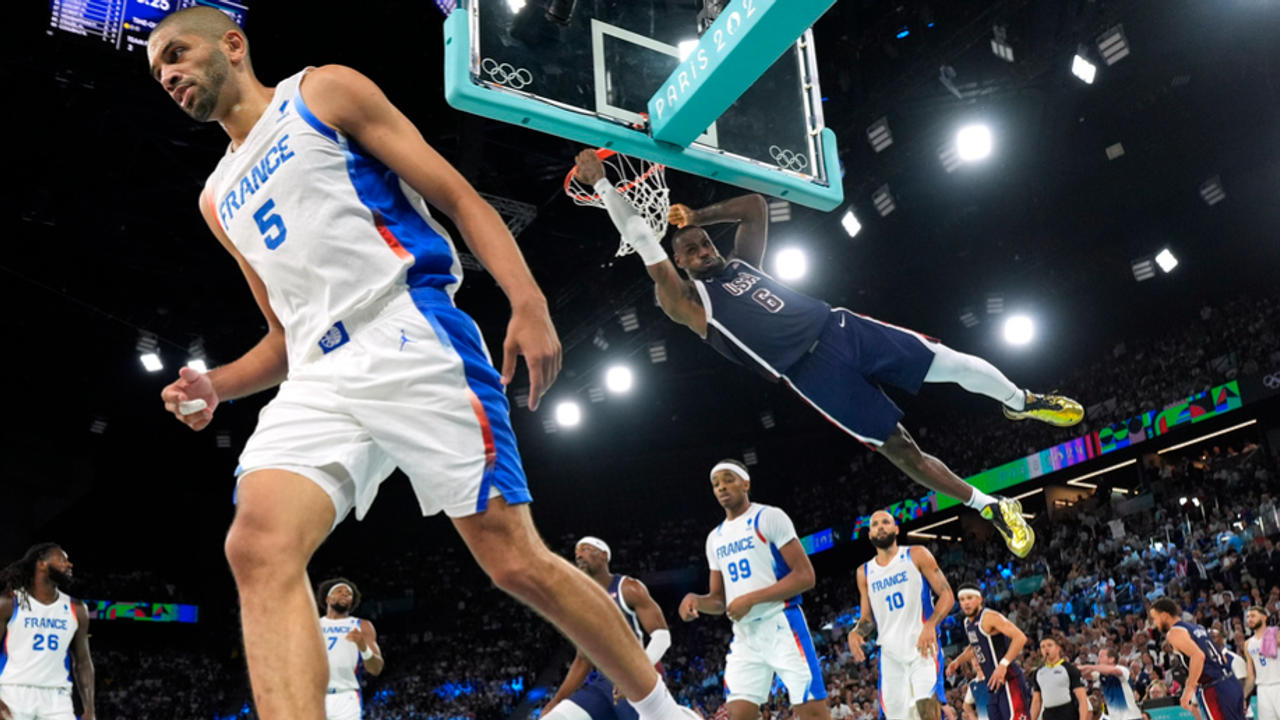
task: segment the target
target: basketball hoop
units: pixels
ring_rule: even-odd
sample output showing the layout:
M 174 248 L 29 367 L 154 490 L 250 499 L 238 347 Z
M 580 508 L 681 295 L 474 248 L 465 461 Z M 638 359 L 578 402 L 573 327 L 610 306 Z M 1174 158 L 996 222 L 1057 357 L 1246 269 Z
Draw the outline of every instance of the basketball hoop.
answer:
M 657 238 L 661 238 L 666 231 L 670 206 L 669 190 L 666 184 L 664 165 L 639 158 L 628 157 L 608 149 L 596 149 L 596 153 L 605 166 L 606 176 L 618 191 L 641 215 Z M 564 185 L 565 192 L 577 205 L 605 208 L 604 202 L 599 193 L 576 177 L 576 164 L 566 175 Z M 622 256 L 634 252 L 634 248 L 623 238 L 616 254 Z

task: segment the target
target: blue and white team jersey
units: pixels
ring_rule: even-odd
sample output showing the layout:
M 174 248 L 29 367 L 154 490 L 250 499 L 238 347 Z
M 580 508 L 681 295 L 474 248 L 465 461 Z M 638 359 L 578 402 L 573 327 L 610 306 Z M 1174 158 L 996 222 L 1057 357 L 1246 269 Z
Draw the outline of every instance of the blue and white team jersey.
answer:
M 911 547 L 901 546 L 887 566 L 881 566 L 875 557 L 864 565 L 871 607 L 877 630 L 878 642 L 884 653 L 901 662 L 906 662 L 920 655 L 917 645 L 925 620 L 932 615 L 934 607 L 931 588 L 911 559 Z
M 1184 621 L 1179 621 L 1173 626 L 1182 628 L 1187 631 L 1204 655 L 1204 664 L 1199 684 L 1206 686 L 1228 677 L 1234 678 L 1229 662 L 1214 644 L 1208 632 L 1200 625 Z M 1190 659 L 1184 654 L 1179 652 L 1187 666 L 1190 667 Z
M 831 310 L 829 304 L 794 291 L 742 259 L 729 260 L 720 275 L 693 282 L 704 308 L 708 325 L 707 342 L 717 351 L 734 362 L 754 368 L 766 376 L 775 380 L 811 350 L 827 323 Z
M 733 520 L 725 520 L 707 536 L 706 553 L 710 570 L 720 572 L 724 582 L 726 606 L 739 596 L 774 584 L 792 571 L 778 550 L 797 537 L 793 523 L 784 511 L 776 507 L 753 502 L 744 513 Z M 783 602 L 779 601 L 756 604 L 738 623 L 748 622 L 768 617 L 800 604 L 800 595 Z
M 26 593 L 18 592 L 13 597 L 14 608 L 8 623 L 3 648 L 0 652 L 0 685 L 10 685 L 69 690 L 72 686 L 70 651 L 72 640 L 78 628 L 73 598 L 60 591 L 53 603 L 46 605 Z
M 1122 665 L 1115 665 L 1116 669 L 1121 672 L 1121 676 L 1099 673 L 1099 683 L 1105 710 L 1102 717 L 1108 720 L 1141 720 L 1142 712 L 1130 682 L 1131 676 L 1130 670 Z
M 360 628 L 361 619 L 353 617 L 334 619 L 322 617 L 320 623 L 329 665 L 329 677 L 327 689 L 330 693 L 360 690 L 359 675 L 362 662 L 357 645 L 345 637 L 352 631 Z
M 325 125 L 309 110 L 300 89 L 306 69 L 278 83 L 272 101 L 239 148 L 229 149 L 206 182 L 206 201 L 225 233 L 265 284 L 271 308 L 284 326 L 290 369 L 347 341 L 340 320 L 373 309 L 396 289 L 431 287 L 451 295 L 462 279 L 462 269 L 448 233 L 433 220 L 422 197 L 352 139 Z

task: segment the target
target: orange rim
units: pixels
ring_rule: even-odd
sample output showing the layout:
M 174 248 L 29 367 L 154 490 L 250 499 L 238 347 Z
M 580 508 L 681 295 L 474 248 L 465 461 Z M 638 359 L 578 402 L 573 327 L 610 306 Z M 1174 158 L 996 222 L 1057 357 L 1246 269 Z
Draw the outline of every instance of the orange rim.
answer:
M 598 193 L 584 195 L 576 192 L 572 188 L 572 182 L 576 179 L 576 163 L 565 176 L 564 189 L 567 195 L 576 200 L 583 202 L 597 201 L 601 199 Z M 627 193 L 639 184 L 647 180 L 655 173 L 664 169 L 664 165 L 652 161 L 650 168 L 636 178 L 622 186 L 621 191 Z M 619 154 L 612 149 L 598 148 L 593 150 L 602 161 Z

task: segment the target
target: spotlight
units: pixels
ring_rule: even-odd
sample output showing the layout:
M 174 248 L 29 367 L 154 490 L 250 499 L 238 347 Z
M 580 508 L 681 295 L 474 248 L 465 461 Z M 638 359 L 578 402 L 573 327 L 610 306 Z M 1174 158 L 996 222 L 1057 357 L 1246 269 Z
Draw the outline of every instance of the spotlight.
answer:
M 1117 25 L 1100 35 L 1097 41 L 1097 47 L 1102 56 L 1105 63 L 1110 66 L 1129 55 L 1130 51 L 1122 25 Z
M 148 372 L 157 372 L 164 368 L 163 364 L 158 353 L 158 339 L 155 334 L 143 331 L 140 335 L 136 345 L 136 349 L 139 354 L 141 363 Z
M 886 216 L 894 211 L 896 207 L 895 201 L 890 192 L 889 185 L 885 184 L 877 189 L 872 195 L 871 199 L 877 211 L 882 217 Z
M 1172 271 L 1178 265 L 1178 261 L 1169 248 L 1163 248 L 1155 257 L 1155 261 L 1166 274 Z
M 699 41 L 698 39 L 681 40 L 677 45 L 678 58 L 682 61 L 688 58 L 689 55 L 697 48 Z M 522 2 L 524 0 L 518 0 Z
M 874 151 L 878 153 L 884 150 L 893 144 L 893 138 L 887 123 L 887 118 L 882 117 L 866 129 L 868 140 Z
M 526 0 L 507 0 L 507 4 L 510 10 L 513 14 L 518 12 L 526 6 Z
M 1131 269 L 1136 281 L 1140 282 L 1148 280 L 1152 278 L 1156 275 L 1153 259 L 1149 256 L 1137 259 L 1131 262 Z
M 1200 185 L 1199 192 L 1202 198 L 1208 205 L 1212 206 L 1225 199 L 1226 195 L 1219 176 L 1215 175 Z
M 208 373 L 208 367 L 206 361 L 202 358 L 192 358 L 187 361 L 187 366 L 202 374 Z
M 574 11 L 577 0 L 551 0 L 548 4 L 545 16 L 547 20 L 562 26 L 568 26 Z
M 616 365 L 611 367 L 606 371 L 605 380 L 605 385 L 610 392 L 617 394 L 627 393 L 633 387 L 633 376 L 631 370 L 624 366 Z
M 1020 346 L 1030 343 L 1034 336 L 1034 325 L 1031 319 L 1024 315 L 1015 315 L 1008 318 L 1004 326 L 1004 339 L 1010 344 Z
M 842 218 L 841 222 L 844 229 L 851 238 L 856 236 L 861 229 L 861 225 L 853 213 L 852 209 L 848 209 Z
M 961 160 L 969 162 L 983 159 L 990 155 L 992 148 L 992 140 L 989 128 L 983 125 L 973 125 L 962 128 L 957 134 L 956 139 L 957 152 Z
M 993 54 L 1005 61 L 1010 63 L 1014 62 L 1014 56 L 1013 49 L 1007 39 L 1007 31 L 1005 26 L 996 24 L 993 28 L 993 37 L 990 43 Z
M 202 337 L 196 337 L 189 343 L 187 352 L 188 356 L 187 366 L 190 367 L 203 374 L 208 372 L 208 368 L 206 358 L 206 353 Z
M 555 407 L 555 419 L 557 424 L 562 427 L 575 427 L 580 424 L 582 415 L 580 407 L 576 402 L 570 401 L 562 401 Z
M 783 280 L 798 280 L 806 275 L 807 267 L 807 259 L 803 251 L 797 248 L 787 248 L 780 251 L 775 258 L 775 267 L 779 278 Z
M 1114 160 L 1124 155 L 1125 152 L 1122 143 L 1118 142 L 1104 148 L 1108 160 Z
M 1093 84 L 1096 75 L 1097 67 L 1078 53 L 1073 58 L 1071 69 L 1073 74 L 1087 84 Z

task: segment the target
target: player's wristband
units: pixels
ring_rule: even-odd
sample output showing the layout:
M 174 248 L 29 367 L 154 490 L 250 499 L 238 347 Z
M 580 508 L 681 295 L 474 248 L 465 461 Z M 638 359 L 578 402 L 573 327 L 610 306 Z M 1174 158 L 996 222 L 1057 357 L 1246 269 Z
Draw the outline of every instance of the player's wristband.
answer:
M 374 654 L 373 648 L 368 648 L 360 653 L 362 659 L 368 661 Z
M 651 663 L 657 664 L 671 644 L 671 636 L 669 630 L 665 629 L 657 629 L 651 633 L 649 642 L 645 649 L 645 653 Z
M 606 178 L 601 178 L 593 186 L 603 201 L 612 221 L 626 242 L 634 248 L 646 266 L 657 264 L 668 258 L 652 230 L 636 210 L 613 186 Z
M 1010 665 L 1010 661 L 1006 658 L 1001 658 L 1000 662 L 999 660 L 999 665 L 1004 666 L 1006 666 Z

